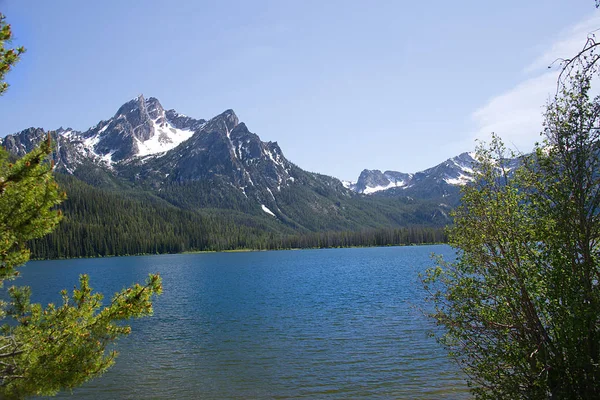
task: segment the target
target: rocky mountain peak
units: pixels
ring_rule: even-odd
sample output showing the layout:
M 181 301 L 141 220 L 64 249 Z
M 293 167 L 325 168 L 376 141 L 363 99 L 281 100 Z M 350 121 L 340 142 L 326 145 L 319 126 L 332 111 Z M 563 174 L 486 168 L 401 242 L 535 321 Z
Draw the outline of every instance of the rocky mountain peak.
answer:
M 102 122 L 82 134 L 85 147 L 109 164 L 166 152 L 191 137 L 194 132 L 204 124 L 205 120 L 198 120 L 181 115 L 173 110 L 165 111 L 159 100 L 153 97 L 145 98 L 142 94 L 122 105 L 111 119 Z
M 153 97 L 149 97 L 144 103 L 146 108 L 146 112 L 151 119 L 155 120 L 162 119 L 162 121 L 156 121 L 159 123 L 163 123 L 167 120 L 165 120 L 166 113 L 159 100 Z
M 133 112 L 138 112 L 141 110 L 145 110 L 146 106 L 145 105 L 146 101 L 143 95 L 139 95 L 125 103 L 118 109 L 113 118 L 117 118 L 120 116 L 126 116 Z
M 395 171 L 388 171 L 382 172 L 379 170 L 370 170 L 366 169 L 361 172 L 356 184 L 348 186 L 353 190 L 359 193 L 367 194 L 398 187 L 403 187 L 407 185 L 412 177 L 413 175 Z
M 204 131 L 211 132 L 216 132 L 220 133 L 229 137 L 231 133 L 239 124 L 239 120 L 237 116 L 233 110 L 229 109 L 216 116 L 209 120 L 203 128 Z
M 364 170 L 359 177 L 357 183 L 349 186 L 354 191 L 364 194 L 372 194 L 377 192 L 388 195 L 416 195 L 422 198 L 445 198 L 449 196 L 458 199 L 459 188 L 473 181 L 474 177 L 473 167 L 476 163 L 473 153 L 466 152 L 449 159 L 429 169 L 411 174 L 394 171 Z
M 39 145 L 39 143 L 45 139 L 47 134 L 42 128 L 35 128 L 31 127 L 22 131 L 17 135 L 7 135 L 2 142 L 7 151 L 19 157 L 23 156 L 34 148 Z
M 131 100 L 120 107 L 112 119 L 110 120 L 108 125 L 104 125 L 98 132 L 104 136 L 110 136 L 110 132 L 104 133 L 108 128 L 124 136 L 130 136 L 143 142 L 149 140 L 154 134 L 154 125 L 156 125 L 164 127 L 167 121 L 165 111 L 159 101 L 154 96 L 147 99 L 142 95 Z

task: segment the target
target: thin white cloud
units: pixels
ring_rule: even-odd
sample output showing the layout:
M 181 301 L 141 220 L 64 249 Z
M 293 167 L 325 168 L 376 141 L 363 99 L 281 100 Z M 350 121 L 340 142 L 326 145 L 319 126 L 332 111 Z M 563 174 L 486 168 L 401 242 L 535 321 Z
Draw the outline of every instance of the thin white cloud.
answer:
M 473 138 L 488 140 L 492 132 L 498 134 L 508 146 L 515 148 L 523 152 L 530 152 L 534 143 L 540 141 L 540 133 L 542 129 L 543 113 L 548 100 L 556 93 L 559 65 L 555 63 L 552 69 L 547 69 L 556 59 L 572 56 L 582 49 L 587 37 L 600 27 L 600 13 L 594 13 L 594 15 L 566 30 L 538 57 L 525 67 L 524 72 L 530 77 L 511 89 L 490 99 L 487 103 L 472 113 L 471 118 L 475 125 Z
M 541 69 L 546 69 L 550 66 L 556 68 L 560 68 L 560 64 L 554 62 L 560 58 L 568 58 L 578 53 L 583 47 L 588 36 L 593 36 L 597 34 L 600 27 L 600 13 L 594 13 L 592 16 L 585 19 L 581 22 L 559 34 L 557 40 L 540 56 L 527 66 L 524 70 L 527 73 L 535 72 Z
M 506 144 L 523 152 L 527 152 L 531 150 L 534 143 L 540 140 L 540 133 L 542 129 L 543 113 L 551 93 L 556 90 L 557 72 L 551 71 L 525 81 L 508 91 L 491 99 L 488 103 L 473 113 L 472 118 L 478 127 L 474 138 L 487 140 L 492 132 L 498 134 Z

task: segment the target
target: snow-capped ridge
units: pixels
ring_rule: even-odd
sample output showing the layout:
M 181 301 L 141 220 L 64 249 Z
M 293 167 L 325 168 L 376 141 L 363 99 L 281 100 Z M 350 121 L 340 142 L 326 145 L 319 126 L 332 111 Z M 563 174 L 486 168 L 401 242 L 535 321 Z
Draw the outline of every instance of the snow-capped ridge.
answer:
M 474 180 L 474 172 L 473 167 L 476 162 L 475 157 L 475 153 L 469 153 L 465 152 L 455 157 L 448 159 L 436 166 L 420 172 L 414 173 L 405 173 L 389 170 L 382 173 L 380 170 L 363 170 L 355 184 L 350 184 L 348 187 L 356 192 L 364 194 L 371 194 L 398 188 L 405 189 L 412 188 L 423 182 L 440 183 L 444 183 L 453 186 L 463 186 Z
M 80 134 L 78 138 L 81 142 L 82 150 L 94 156 L 105 164 L 110 166 L 116 162 L 121 162 L 136 159 L 144 160 L 149 155 L 159 156 L 176 147 L 191 137 L 195 131 L 201 128 L 206 121 L 193 119 L 179 114 L 174 110 L 165 111 L 159 100 L 154 97 L 145 98 L 143 95 L 139 95 L 121 106 L 110 120 L 102 121 L 95 126 Z

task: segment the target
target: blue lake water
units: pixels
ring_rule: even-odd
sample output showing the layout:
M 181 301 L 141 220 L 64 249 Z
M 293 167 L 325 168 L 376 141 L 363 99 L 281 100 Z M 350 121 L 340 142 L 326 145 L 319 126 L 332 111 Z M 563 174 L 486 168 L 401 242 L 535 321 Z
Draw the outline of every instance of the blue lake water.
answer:
M 22 270 L 22 278 L 15 283 L 30 285 L 37 302 L 58 302 L 61 288 L 73 289 L 79 274 L 89 273 L 92 287 L 108 296 L 132 283 L 143 281 L 148 273 L 161 273 L 165 293 L 156 299 L 154 317 L 132 321 L 133 334 L 117 343 L 120 355 L 115 366 L 104 375 L 69 393 L 60 394 L 59 398 L 97 399 L 298 398 L 377 398 L 460 399 L 468 397 L 462 375 L 433 338 L 426 335 L 434 326 L 420 311 L 424 296 L 416 274 L 431 264 L 431 252 L 452 256 L 451 248 L 444 246 L 400 247 L 174 255 L 29 262 Z

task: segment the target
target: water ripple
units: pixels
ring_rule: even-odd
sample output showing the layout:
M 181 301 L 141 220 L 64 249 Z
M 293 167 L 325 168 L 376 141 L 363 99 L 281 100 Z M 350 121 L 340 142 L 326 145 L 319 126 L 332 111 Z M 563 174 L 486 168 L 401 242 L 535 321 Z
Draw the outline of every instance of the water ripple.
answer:
M 93 287 L 105 293 L 114 292 L 133 282 L 142 280 L 150 272 L 160 272 L 164 281 L 164 294 L 155 302 L 155 315 L 151 318 L 134 321 L 132 335 L 115 346 L 121 353 L 114 368 L 102 377 L 74 391 L 73 396 L 82 399 L 140 399 L 253 398 L 298 399 L 384 398 L 459 399 L 468 397 L 462 376 L 434 340 L 426 335 L 433 325 L 414 309 L 421 305 L 423 294 L 417 282 L 417 272 L 430 265 L 430 252 L 448 252 L 448 247 L 419 247 L 208 254 L 118 258 L 99 260 L 75 260 L 56 262 L 32 262 L 25 268 L 22 283 L 30 284 L 38 302 L 56 301 L 60 288 L 72 286 L 81 272 L 89 272 Z M 60 393 L 59 398 L 71 397 Z

